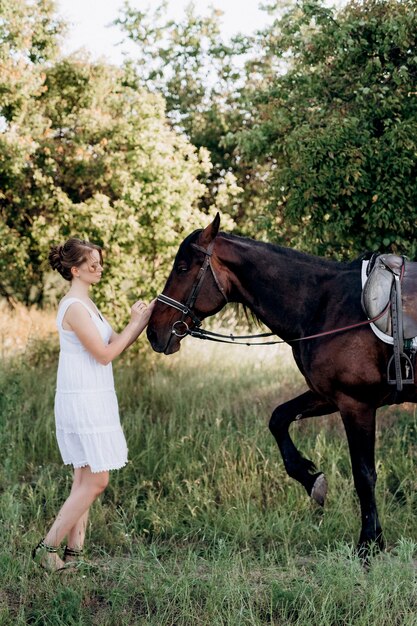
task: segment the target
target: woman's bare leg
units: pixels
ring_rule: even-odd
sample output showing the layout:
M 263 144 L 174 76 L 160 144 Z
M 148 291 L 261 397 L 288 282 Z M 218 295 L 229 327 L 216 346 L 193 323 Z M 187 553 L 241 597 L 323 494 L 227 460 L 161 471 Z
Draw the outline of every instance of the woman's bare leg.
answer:
M 107 487 L 109 479 L 109 472 L 103 472 L 93 473 L 89 466 L 81 468 L 77 468 L 77 479 L 71 490 L 70 495 L 64 503 L 55 520 L 44 540 L 47 545 L 54 546 L 58 546 L 64 538 L 76 526 L 78 522 L 82 523 L 81 519 L 88 510 L 93 502 L 104 490 Z
M 86 531 L 89 513 L 89 509 L 79 518 L 79 519 L 73 527 L 69 530 L 67 537 L 67 547 L 74 550 L 81 550 L 83 549 Z
M 67 538 L 67 544 L 68 548 L 76 550 L 82 550 L 84 543 L 89 513 L 89 509 L 82 515 L 68 533 Z M 75 468 L 74 471 L 73 482 L 71 490 L 71 493 L 75 493 L 80 486 L 82 481 L 82 468 Z M 69 560 L 67 556 L 67 560 Z

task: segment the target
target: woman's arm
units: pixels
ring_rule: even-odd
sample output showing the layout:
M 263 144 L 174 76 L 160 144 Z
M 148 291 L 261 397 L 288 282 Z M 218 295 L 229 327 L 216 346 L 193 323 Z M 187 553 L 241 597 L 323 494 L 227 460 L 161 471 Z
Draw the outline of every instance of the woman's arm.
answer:
M 71 330 L 73 330 L 81 342 L 88 351 L 99 363 L 106 365 L 119 355 L 130 345 L 137 339 L 148 323 L 153 307 L 152 305 L 147 306 L 139 301 L 132 306 L 131 313 L 131 320 L 120 334 L 112 333 L 112 342 L 106 345 L 103 341 L 100 334 L 85 307 L 80 303 L 74 303 L 69 306 L 64 318 Z
M 150 302 L 147 306 L 146 310 L 148 314 L 147 317 L 144 312 L 143 315 L 143 320 L 142 320 L 144 325 L 142 329 L 140 330 L 139 335 L 143 332 L 144 329 L 147 325 L 150 317 L 152 313 L 154 307 L 156 303 L 156 298 Z M 116 332 L 112 329 L 112 333 L 109 342 L 110 343 L 114 342 L 120 335 L 120 334 Z M 129 347 L 133 342 L 134 344 L 135 339 L 133 339 L 125 348 Z

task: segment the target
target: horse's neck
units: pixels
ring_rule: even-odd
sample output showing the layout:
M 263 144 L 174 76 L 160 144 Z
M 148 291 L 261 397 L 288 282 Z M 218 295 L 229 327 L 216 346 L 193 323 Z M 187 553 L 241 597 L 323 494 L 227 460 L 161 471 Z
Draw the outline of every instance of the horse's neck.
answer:
M 268 326 L 284 338 L 297 336 L 304 333 L 305 329 L 312 325 L 326 299 L 326 285 L 335 277 L 337 265 L 319 258 L 303 254 L 290 249 L 269 246 L 242 238 L 236 239 L 225 239 L 220 251 L 223 256 L 222 260 L 229 269 L 229 275 L 232 286 L 229 300 L 242 303 L 247 306 Z

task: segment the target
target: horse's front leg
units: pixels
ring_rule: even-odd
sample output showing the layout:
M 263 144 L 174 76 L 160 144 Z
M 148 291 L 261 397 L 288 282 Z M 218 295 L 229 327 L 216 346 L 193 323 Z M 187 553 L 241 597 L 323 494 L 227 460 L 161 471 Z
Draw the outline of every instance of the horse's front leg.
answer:
M 269 427 L 276 440 L 282 456 L 287 473 L 303 485 L 309 495 L 319 504 L 323 507 L 327 491 L 327 483 L 322 472 L 315 472 L 316 468 L 313 462 L 301 456 L 294 444 L 288 432 L 290 424 L 294 421 L 311 417 L 325 415 L 337 411 L 337 407 L 325 401 L 311 391 L 307 391 L 301 395 L 277 407 L 273 412 L 269 423 Z
M 375 487 L 377 476 L 375 466 L 375 420 L 376 410 L 372 407 L 352 401 L 349 401 L 346 408 L 341 407 L 341 414 L 347 435 L 349 446 L 355 487 L 360 501 L 362 524 L 358 547 L 359 554 L 365 557 L 369 555 L 370 547 L 373 545 L 379 549 L 383 549 L 384 545 L 382 530 L 379 522 L 375 498 Z

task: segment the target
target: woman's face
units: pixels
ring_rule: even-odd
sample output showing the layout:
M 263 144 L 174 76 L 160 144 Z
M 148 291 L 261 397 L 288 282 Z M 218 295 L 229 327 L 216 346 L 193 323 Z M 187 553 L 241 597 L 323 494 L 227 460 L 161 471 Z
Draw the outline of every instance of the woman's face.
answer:
M 94 284 L 98 283 L 102 275 L 103 267 L 101 264 L 100 255 L 97 250 L 91 250 L 88 258 L 86 261 L 76 268 L 74 268 L 74 274 L 76 277 L 89 284 Z

